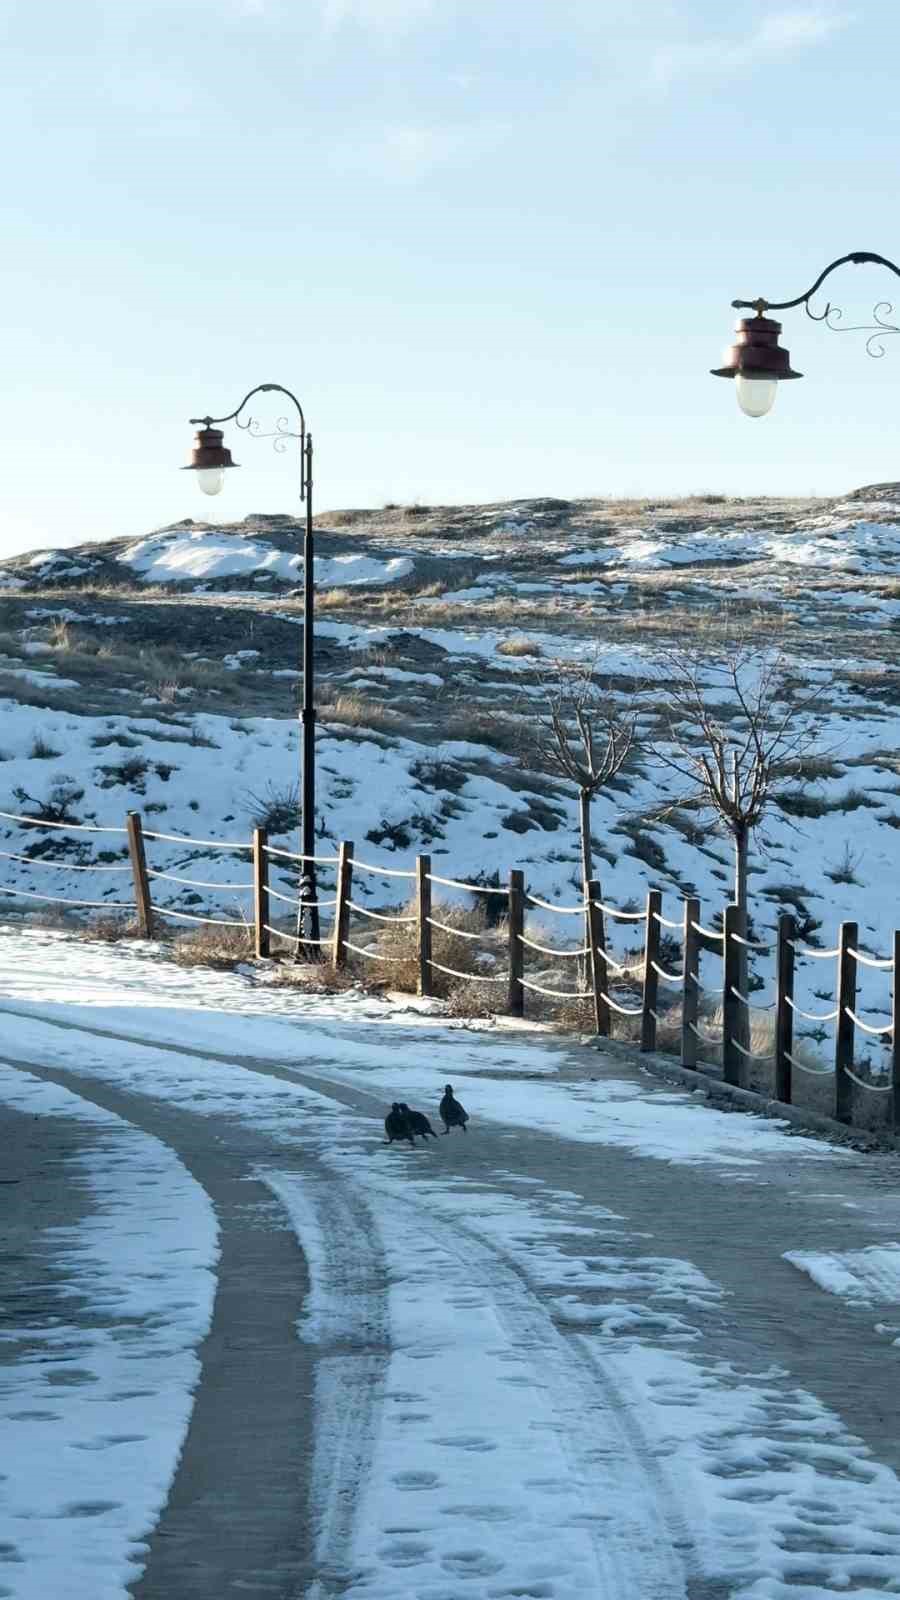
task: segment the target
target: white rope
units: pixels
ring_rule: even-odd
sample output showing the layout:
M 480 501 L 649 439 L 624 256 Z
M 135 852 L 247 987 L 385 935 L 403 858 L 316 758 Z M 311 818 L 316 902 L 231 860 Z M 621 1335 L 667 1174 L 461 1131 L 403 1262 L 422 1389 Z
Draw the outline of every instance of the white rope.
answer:
M 839 1015 L 839 1007 L 826 1014 L 814 1014 L 801 1010 L 795 1003 L 791 997 L 784 995 L 785 1002 L 795 1014 L 807 1020 L 817 1022 L 827 1022 L 835 1020 Z
M 326 908 L 336 904 L 336 896 L 314 900 L 300 899 L 283 895 L 269 885 L 267 891 L 268 895 L 295 908 Z
M 191 914 L 168 907 L 154 905 L 152 909 L 154 915 L 158 914 L 180 918 L 193 922 L 213 925 L 243 928 L 249 935 L 251 930 L 248 924 L 242 920 L 210 918 Z
M 724 937 L 723 932 L 709 929 L 698 922 L 692 921 L 690 924 L 691 928 L 707 939 L 721 941 Z
M 672 984 L 681 984 L 684 980 L 684 973 L 671 974 L 664 970 L 652 959 L 650 965 L 659 977 L 665 981 Z
M 696 1024 L 688 1022 L 688 1026 L 691 1032 L 700 1040 L 710 1046 L 718 1047 L 723 1044 L 723 1040 L 714 1037 L 703 1032 Z
M 894 1025 L 890 1024 L 880 1027 L 874 1027 L 862 1021 L 849 1006 L 845 1008 L 848 1015 L 854 1023 L 866 1033 L 875 1036 L 880 1036 L 892 1034 Z
M 583 957 L 591 954 L 590 946 L 583 947 L 573 950 L 559 950 L 544 946 L 532 940 L 522 933 L 517 936 L 521 943 L 534 950 L 553 957 Z
M 439 921 L 430 916 L 426 920 L 431 926 L 439 929 L 447 934 L 471 940 L 480 941 L 484 936 L 483 932 L 475 932 L 452 927 Z
M 742 993 L 732 984 L 729 992 L 748 1008 L 763 1010 L 774 1009 L 775 1001 L 769 1002 L 764 1005 L 760 1002 L 747 997 Z
M 617 976 L 628 975 L 639 975 L 643 969 L 643 963 L 620 964 L 609 955 L 608 951 L 599 949 L 595 952 L 598 959 L 603 961 Z
M 92 901 L 86 901 L 57 896 L 53 897 L 37 893 L 11 888 L 0 889 L 0 900 L 9 895 L 54 903 L 105 909 L 122 909 L 135 910 L 134 902 Z
M 404 956 L 394 957 L 381 955 L 375 952 L 356 945 L 345 939 L 343 942 L 344 948 L 349 949 L 360 955 L 383 963 L 398 964 L 410 959 Z
M 556 999 L 578 998 L 585 999 L 592 997 L 592 991 L 556 991 L 541 986 L 522 978 L 518 980 L 525 989 Z
M 69 831 L 118 834 L 124 835 L 127 829 L 119 827 L 110 827 L 45 820 L 38 818 L 21 816 L 0 811 L 0 817 L 9 820 L 25 825 L 46 828 L 58 828 Z
M 505 977 L 498 977 L 471 972 L 467 973 L 445 966 L 431 959 L 429 966 L 450 975 L 466 980 L 471 980 L 490 983 L 505 983 L 509 980 Z
M 601 999 L 614 1011 L 618 1014 L 625 1016 L 638 1017 L 642 1015 L 642 1008 L 633 1009 L 622 1007 L 612 1000 L 608 993 L 601 993 Z
M 373 865 L 354 858 L 354 869 L 368 871 L 377 875 L 382 875 L 408 879 L 412 879 L 416 876 L 413 871 L 402 869 L 390 869 Z
M 767 953 L 771 952 L 773 946 L 767 943 L 749 940 L 736 933 L 732 932 L 731 937 L 737 943 L 747 948 Z
M 226 891 L 248 891 L 253 889 L 253 883 L 239 884 L 222 884 L 197 880 L 171 874 L 147 867 L 147 873 L 148 877 L 164 879 L 168 881 L 185 884 L 189 886 Z
M 524 898 L 532 904 L 540 908 L 559 914 L 584 915 L 587 908 L 586 902 L 576 906 L 559 906 L 546 901 L 526 891 Z
M 844 1067 L 844 1073 L 848 1077 L 861 1088 L 874 1092 L 891 1092 L 893 1085 L 889 1083 L 887 1084 L 875 1084 L 867 1082 L 860 1078 L 848 1067 Z
M 790 1062 L 792 1066 L 812 1076 L 833 1076 L 833 1068 L 813 1068 L 801 1062 L 788 1052 L 784 1052 L 785 1058 Z
M 430 873 L 426 875 L 429 882 L 436 883 L 446 886 L 458 888 L 472 894 L 498 895 L 507 896 L 509 891 L 506 887 L 477 885 L 467 883 L 457 880 L 453 880 Z
M 300 862 L 309 861 L 319 864 L 335 864 L 339 858 L 334 855 L 305 855 L 266 845 L 265 850 L 268 855 L 281 857 Z
M 188 836 L 174 835 L 147 830 L 143 830 L 143 838 L 183 844 L 189 844 L 207 848 L 236 851 L 248 851 L 252 850 L 252 845 L 248 843 L 196 839 Z
M 360 905 L 352 900 L 348 900 L 347 904 L 350 909 L 366 917 L 386 923 L 411 924 L 418 920 L 416 915 L 408 916 L 387 915 L 376 912 Z M 328 903 L 336 903 L 334 900 Z
M 299 938 L 296 934 L 290 933 L 286 933 L 282 930 L 274 928 L 265 923 L 264 926 L 269 933 L 274 935 L 294 944 L 299 943 L 321 945 L 327 941 L 320 938 L 315 939 L 311 938 Z
M 830 959 L 838 956 L 840 952 L 838 947 L 829 950 L 821 951 L 815 949 L 811 947 L 799 945 L 796 941 L 789 941 L 797 955 L 803 956 L 816 959 Z
M 646 912 L 642 911 L 629 913 L 619 910 L 600 901 L 595 901 L 591 903 L 605 914 L 619 920 L 640 921 L 645 920 Z
M 753 1052 L 743 1047 L 741 1043 L 732 1037 L 729 1040 L 730 1047 L 734 1048 L 745 1058 L 762 1062 L 771 1061 L 775 1061 L 775 1054 L 764 1054 Z
M 270 897 L 290 905 L 295 908 L 299 907 L 301 902 L 295 897 L 286 896 L 273 888 L 269 884 L 267 892 Z
M 876 958 L 870 957 L 858 950 L 848 947 L 848 954 L 861 964 L 871 968 L 889 970 L 893 969 L 893 958 Z
M 683 921 L 675 921 L 665 918 L 661 913 L 653 912 L 652 917 L 659 925 L 679 933 L 683 933 Z
M 15 853 L 0 850 L 0 857 L 17 861 L 33 866 L 44 867 L 52 867 L 69 871 L 87 871 L 130 872 L 131 868 L 129 863 L 119 864 L 93 863 L 86 865 L 39 857 L 34 858 Z

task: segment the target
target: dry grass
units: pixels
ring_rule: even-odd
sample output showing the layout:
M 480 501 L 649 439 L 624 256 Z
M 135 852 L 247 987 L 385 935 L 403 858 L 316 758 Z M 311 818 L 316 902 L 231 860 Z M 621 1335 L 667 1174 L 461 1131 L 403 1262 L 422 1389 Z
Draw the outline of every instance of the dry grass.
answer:
M 321 722 L 335 722 L 363 729 L 384 728 L 394 728 L 400 718 L 380 701 L 367 700 L 357 693 L 344 692 L 320 704 L 318 715 Z
M 520 634 L 512 636 L 499 642 L 496 647 L 496 653 L 504 656 L 517 658 L 528 657 L 540 657 L 542 653 L 540 645 L 525 635 Z
M 227 928 L 219 926 L 206 926 L 175 933 L 172 942 L 172 957 L 178 964 L 187 967 L 207 967 L 219 969 L 229 969 L 238 963 L 254 958 L 254 930 L 249 926 L 238 928 Z
M 505 984 L 478 982 L 475 975 L 504 976 L 505 954 L 503 927 L 489 927 L 485 908 L 479 903 L 472 907 L 434 903 L 432 915 L 458 933 L 432 928 L 432 960 L 465 975 L 460 979 L 436 970 L 432 972 L 433 993 L 440 998 L 451 999 L 463 984 L 478 1009 L 466 1010 L 461 996 L 453 1002 L 463 1008 L 453 1012 L 459 1015 L 490 1015 L 506 1008 Z M 367 961 L 365 957 L 356 957 L 357 969 L 362 968 L 370 978 L 374 971 L 394 988 L 415 994 L 418 983 L 418 936 L 416 922 L 398 922 L 390 924 L 365 923 L 367 932 L 377 929 L 376 937 L 368 942 L 361 928 L 355 927 L 350 936 L 353 943 L 362 946 L 365 941 L 382 961 Z M 415 916 L 416 902 L 412 900 L 397 912 L 398 918 Z M 486 951 L 493 959 L 489 963 L 483 959 Z

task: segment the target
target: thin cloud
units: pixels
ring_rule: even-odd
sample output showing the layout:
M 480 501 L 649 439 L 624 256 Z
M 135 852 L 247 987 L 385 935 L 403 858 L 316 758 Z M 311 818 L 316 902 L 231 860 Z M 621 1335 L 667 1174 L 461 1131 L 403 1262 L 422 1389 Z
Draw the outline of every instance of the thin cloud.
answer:
M 393 32 L 416 26 L 430 16 L 436 9 L 435 0 L 321 0 L 323 23 L 327 30 L 333 31 L 348 23 L 355 23 L 376 31 Z
M 492 122 L 457 125 L 398 123 L 360 132 L 356 140 L 340 144 L 331 153 L 332 165 L 345 172 L 357 172 L 401 186 L 415 186 L 431 176 L 436 170 L 468 163 L 483 156 L 504 139 L 510 130 L 505 123 Z
M 775 12 L 766 17 L 751 34 L 738 38 L 718 36 L 665 47 L 657 51 L 651 61 L 652 76 L 657 83 L 666 85 L 680 78 L 700 72 L 728 72 L 768 60 L 776 60 L 822 42 L 853 22 L 853 15 L 815 7 L 803 7 Z

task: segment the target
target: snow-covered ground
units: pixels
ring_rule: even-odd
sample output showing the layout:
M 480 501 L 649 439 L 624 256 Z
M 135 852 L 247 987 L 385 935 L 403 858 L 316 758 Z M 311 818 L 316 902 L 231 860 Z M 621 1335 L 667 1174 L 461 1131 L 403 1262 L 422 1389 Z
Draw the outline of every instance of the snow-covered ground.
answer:
M 152 1525 L 176 1471 L 217 1257 L 215 1219 L 203 1193 L 166 1146 L 83 1099 L 95 1089 L 127 1093 L 138 1123 L 142 1104 L 206 1125 L 226 1156 L 243 1130 L 262 1136 L 268 1153 L 255 1167 L 295 1229 L 311 1270 L 311 1290 L 297 1335 L 317 1353 L 317 1441 L 311 1488 L 319 1572 L 308 1600 L 340 1589 L 354 1600 L 488 1600 L 517 1595 L 553 1600 L 678 1600 L 706 1594 L 741 1600 L 821 1600 L 850 1591 L 866 1600 L 900 1590 L 900 1482 L 863 1437 L 850 1377 L 843 1415 L 790 1369 L 821 1342 L 823 1379 L 844 1338 L 872 1344 L 865 1383 L 890 1391 L 891 1324 L 871 1325 L 872 1307 L 900 1309 L 900 1209 L 881 1181 L 868 1190 L 866 1160 L 766 1121 L 721 1113 L 573 1048 L 523 1032 L 481 1036 L 362 995 L 312 998 L 262 990 L 240 974 L 184 972 L 147 947 L 96 946 L 7 926 L 0 930 L 0 1102 L 37 1117 L 78 1118 L 96 1143 L 67 1173 L 91 1209 L 45 1247 L 59 1258 L 81 1327 L 37 1329 L 32 1347 L 6 1368 L 1 1405 L 17 1427 L 17 1478 L 0 1481 L 1 1580 L 12 1600 L 119 1600 L 152 1544 Z M 393 1097 L 432 1109 L 447 1077 L 471 1114 L 470 1129 L 411 1152 L 383 1149 L 378 1115 Z M 759 1344 L 740 1272 L 727 1253 L 695 1253 L 727 1218 L 759 1214 L 746 1287 L 763 1297 L 770 1277 L 773 1317 Z M 53 1382 L 63 1350 L 86 1370 L 78 1384 Z M 697 1183 L 713 1208 L 705 1225 L 684 1202 Z M 809 1337 L 780 1339 L 780 1320 L 800 1315 Z M 845 1331 L 838 1319 L 846 1296 L 864 1321 Z M 801 1216 L 814 1215 L 820 1251 L 810 1252 Z M 385 1341 L 386 1367 L 360 1359 Z M 72 1073 L 65 1089 L 35 1074 Z

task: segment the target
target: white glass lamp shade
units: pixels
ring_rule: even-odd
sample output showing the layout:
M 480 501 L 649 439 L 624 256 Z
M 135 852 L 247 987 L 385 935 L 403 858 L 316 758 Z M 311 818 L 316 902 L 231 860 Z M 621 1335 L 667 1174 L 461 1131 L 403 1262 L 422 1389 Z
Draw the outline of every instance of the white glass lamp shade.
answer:
M 201 491 L 208 496 L 213 496 L 219 494 L 224 484 L 224 466 L 195 469 L 195 474 L 198 485 Z
M 753 417 L 765 416 L 771 409 L 776 396 L 778 380 L 774 377 L 751 377 L 739 372 L 734 377 L 735 390 L 739 406 L 746 415 Z

